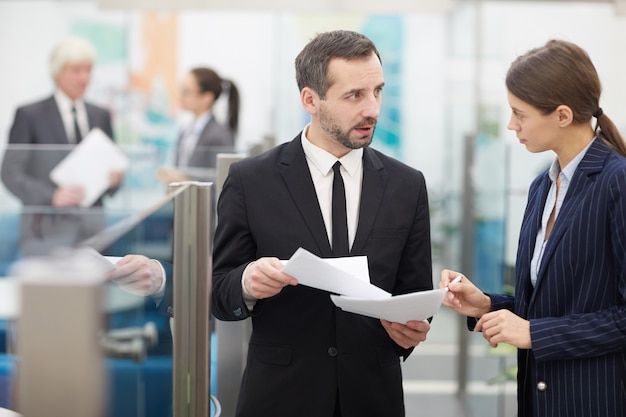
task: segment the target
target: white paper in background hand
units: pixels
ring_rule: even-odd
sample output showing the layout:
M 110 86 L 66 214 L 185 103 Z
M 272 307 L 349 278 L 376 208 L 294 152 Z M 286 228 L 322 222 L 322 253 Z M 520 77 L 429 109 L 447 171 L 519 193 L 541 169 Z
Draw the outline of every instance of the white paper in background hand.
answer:
M 129 165 L 129 159 L 113 141 L 100 129 L 94 128 L 82 140 L 50 173 L 50 178 L 59 186 L 79 185 L 85 189 L 85 197 L 81 203 L 80 207 L 90 207 L 109 187 L 109 176 L 111 171 L 126 171 Z

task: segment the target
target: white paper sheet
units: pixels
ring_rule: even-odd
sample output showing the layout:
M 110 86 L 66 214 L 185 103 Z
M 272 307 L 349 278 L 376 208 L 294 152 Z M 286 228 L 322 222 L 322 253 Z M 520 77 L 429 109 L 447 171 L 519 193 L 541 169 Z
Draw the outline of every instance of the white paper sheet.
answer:
M 335 258 L 325 259 L 316 256 L 300 247 L 285 264 L 283 271 L 297 279 L 299 284 L 305 285 L 333 293 L 362 298 L 373 299 L 383 299 L 391 296 L 388 292 L 370 283 L 366 257 L 362 256 L 358 257 Z
M 79 185 L 85 188 L 85 197 L 81 203 L 81 207 L 89 207 L 109 188 L 109 175 L 111 171 L 125 171 L 129 164 L 129 159 L 109 137 L 101 129 L 93 128 L 82 140 L 50 173 L 50 177 L 58 186 L 69 185 Z
M 331 298 L 335 305 L 346 311 L 355 313 L 374 318 L 381 318 L 392 322 L 396 322 L 405 324 L 411 320 L 423 320 L 433 316 L 438 312 L 444 295 L 448 288 L 417 292 L 377 300 L 331 295 Z
M 79 249 L 84 252 L 86 256 L 89 256 L 91 260 L 101 268 L 105 270 L 105 272 L 109 272 L 115 269 L 115 264 L 121 257 L 104 256 L 94 249 L 90 247 L 84 246 Z
M 447 288 L 424 291 L 395 296 L 370 283 L 369 273 L 366 257 L 320 258 L 300 247 L 287 262 L 282 271 L 298 279 L 298 283 L 331 292 L 330 298 L 336 306 L 346 311 L 355 313 L 374 318 L 381 318 L 393 322 L 406 323 L 411 320 L 423 320 L 433 316 L 438 312 Z

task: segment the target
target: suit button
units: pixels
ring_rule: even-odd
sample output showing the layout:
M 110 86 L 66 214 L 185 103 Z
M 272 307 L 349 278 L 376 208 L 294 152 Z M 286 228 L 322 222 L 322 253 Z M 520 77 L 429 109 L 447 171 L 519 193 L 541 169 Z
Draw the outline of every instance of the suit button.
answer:
M 541 381 L 537 383 L 537 390 L 540 391 L 545 391 L 547 390 L 547 386 L 546 382 L 542 381 Z
M 338 350 L 337 352 L 337 348 L 333 347 L 330 347 L 329 346 L 328 351 L 329 356 L 333 357 L 337 356 Z

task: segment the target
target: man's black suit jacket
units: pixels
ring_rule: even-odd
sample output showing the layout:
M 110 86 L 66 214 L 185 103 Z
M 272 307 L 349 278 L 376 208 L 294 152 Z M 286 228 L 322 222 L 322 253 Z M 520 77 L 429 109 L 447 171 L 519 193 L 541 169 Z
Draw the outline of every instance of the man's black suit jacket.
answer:
M 392 341 L 378 320 L 342 311 L 334 306 L 327 292 L 300 285 L 286 287 L 277 296 L 257 302 L 253 310 L 248 311 L 242 297 L 241 273 L 249 263 L 261 257 L 288 259 L 300 246 L 321 257 L 331 257 L 331 250 L 300 136 L 263 154 L 232 165 L 218 202 L 218 223 L 215 237 L 212 304 L 213 313 L 220 320 L 242 320 L 252 316 L 253 329 L 238 404 L 237 416 L 332 416 L 338 394 L 343 417 L 382 416 L 404 416 L 404 409 L 400 357 L 407 357 L 412 350 L 402 349 Z M 433 288 L 430 237 L 429 208 L 425 180 L 420 172 L 367 147 L 363 155 L 363 180 L 357 232 L 350 255 L 367 255 L 371 282 L 395 295 Z

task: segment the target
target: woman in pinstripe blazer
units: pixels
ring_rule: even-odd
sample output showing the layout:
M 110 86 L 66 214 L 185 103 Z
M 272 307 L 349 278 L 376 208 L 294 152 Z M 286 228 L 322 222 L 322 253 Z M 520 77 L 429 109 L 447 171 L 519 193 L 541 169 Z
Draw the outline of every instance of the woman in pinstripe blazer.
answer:
M 550 168 L 534 180 L 530 187 L 528 201 L 520 232 L 516 265 L 515 295 L 484 294 L 464 276 L 459 283 L 449 283 L 460 273 L 443 270 L 440 286 L 449 288 L 444 304 L 469 317 L 468 325 L 476 331 L 481 331 L 492 347 L 502 342 L 518 346 L 518 412 L 520 417 L 601 417 L 626 415 L 626 157 L 626 146 L 615 126 L 599 106 L 601 87 L 597 73 L 587 53 L 573 43 L 552 39 L 546 45 L 532 50 L 516 59 L 507 73 L 506 83 L 512 114 L 508 128 L 515 131 L 520 142 L 531 152 L 553 151 L 557 156 Z

